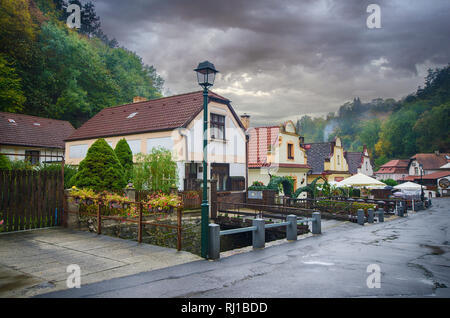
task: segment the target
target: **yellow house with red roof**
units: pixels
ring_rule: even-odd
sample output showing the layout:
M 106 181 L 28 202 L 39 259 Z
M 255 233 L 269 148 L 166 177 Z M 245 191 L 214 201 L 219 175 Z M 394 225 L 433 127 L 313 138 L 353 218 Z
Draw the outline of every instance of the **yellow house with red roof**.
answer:
M 307 163 L 307 156 L 305 150 L 301 145 L 302 138 L 296 132 L 295 126 L 292 121 L 288 121 L 278 126 L 260 127 L 253 127 L 246 129 L 249 136 L 248 157 L 248 185 L 250 186 L 256 181 L 262 182 L 266 186 L 270 180 L 270 176 L 291 176 L 294 180 L 294 189 L 305 186 L 307 181 L 307 173 L 311 168 Z

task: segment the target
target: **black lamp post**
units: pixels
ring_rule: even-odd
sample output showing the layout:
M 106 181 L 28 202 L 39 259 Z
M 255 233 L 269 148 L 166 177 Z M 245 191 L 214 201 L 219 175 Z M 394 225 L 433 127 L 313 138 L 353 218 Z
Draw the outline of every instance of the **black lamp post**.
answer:
M 419 164 L 420 171 L 421 181 L 420 180 L 421 188 L 421 200 L 423 203 L 424 199 L 423 183 L 422 174 L 423 176 L 423 165 L 421 164 Z
M 208 133 L 207 135 L 208 127 L 208 91 L 209 87 L 213 86 L 215 78 L 215 74 L 218 73 L 213 64 L 205 60 L 204 62 L 200 63 L 196 69 L 198 83 L 203 89 L 203 161 L 203 197 L 201 207 L 201 256 L 206 259 L 208 255 L 209 213 L 209 207 L 207 195 L 207 159 Z

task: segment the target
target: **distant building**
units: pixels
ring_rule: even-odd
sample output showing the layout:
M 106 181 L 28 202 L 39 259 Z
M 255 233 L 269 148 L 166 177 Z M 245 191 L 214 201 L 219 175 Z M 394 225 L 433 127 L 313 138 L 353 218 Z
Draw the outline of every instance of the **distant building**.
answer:
M 308 165 L 310 165 L 312 169 L 308 174 L 307 182 L 310 183 L 317 177 L 322 176 L 328 181 L 339 182 L 351 175 L 347 161 L 344 154 L 344 149 L 340 138 L 336 137 L 334 141 L 330 142 L 312 143 L 302 143 L 301 145 L 306 151 Z M 323 182 L 319 180 L 320 183 Z
M 271 175 L 282 176 L 291 176 L 294 180 L 294 189 L 305 186 L 307 181 L 307 173 L 311 167 L 307 163 L 307 158 L 305 150 L 301 145 L 301 137 L 296 132 L 295 126 L 292 121 L 288 121 L 283 124 L 278 126 L 262 127 L 253 127 L 246 130 L 249 136 L 248 165 L 248 185 L 251 186 L 254 181 L 260 181 L 266 185 L 269 183 Z
M 362 152 L 344 152 L 344 156 L 347 162 L 349 168 L 349 172 L 353 175 L 360 173 L 369 176 L 373 176 L 374 172 L 373 171 L 373 165 L 371 160 L 366 146 L 364 145 Z
M 8 156 L 10 160 L 27 160 L 34 164 L 49 162 L 58 162 L 63 158 L 53 157 L 49 156 L 63 156 L 65 145 L 64 140 L 76 130 L 68 121 L 58 120 L 14 113 L 0 112 L 0 153 L 6 153 L 15 154 Z
M 441 167 L 450 162 L 450 153 L 443 153 L 435 152 L 433 153 L 421 153 L 417 154 L 410 158 L 411 159 L 409 167 L 408 166 L 410 176 L 420 176 L 422 170 L 422 175 L 432 174 L 440 171 Z
M 410 159 L 396 159 L 388 162 L 380 167 L 380 169 L 374 173 L 375 177 L 379 180 L 383 180 L 392 179 L 398 181 L 403 179 L 409 175 L 408 169 L 410 161 Z

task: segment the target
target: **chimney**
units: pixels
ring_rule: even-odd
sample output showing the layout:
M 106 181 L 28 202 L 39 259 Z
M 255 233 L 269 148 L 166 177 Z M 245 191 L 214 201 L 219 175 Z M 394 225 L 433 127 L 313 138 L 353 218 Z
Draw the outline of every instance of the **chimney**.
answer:
M 439 150 L 435 150 L 435 152 L 434 152 L 436 156 L 439 156 L 440 155 L 440 151 Z
M 142 102 L 142 101 L 146 101 L 148 100 L 144 97 L 139 96 L 135 96 L 133 99 L 133 103 Z
M 299 138 L 299 143 L 300 145 L 304 144 L 304 137 L 302 136 L 297 137 Z
M 240 118 L 243 125 L 246 131 L 249 128 L 250 124 L 250 115 L 249 115 L 245 113 L 240 117 Z

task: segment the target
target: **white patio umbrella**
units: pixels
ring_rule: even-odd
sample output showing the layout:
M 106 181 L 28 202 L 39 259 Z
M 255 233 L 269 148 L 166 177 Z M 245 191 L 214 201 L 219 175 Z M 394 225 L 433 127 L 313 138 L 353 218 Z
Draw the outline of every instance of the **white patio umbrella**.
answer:
M 387 185 L 386 184 L 380 181 L 360 173 L 359 173 L 352 176 L 341 181 L 336 185 L 339 186 L 348 186 L 357 187 L 376 188 L 383 188 Z
M 418 183 L 410 182 L 409 181 L 395 186 L 394 187 L 394 188 L 399 190 L 414 191 L 421 190 L 421 185 L 417 184 Z

